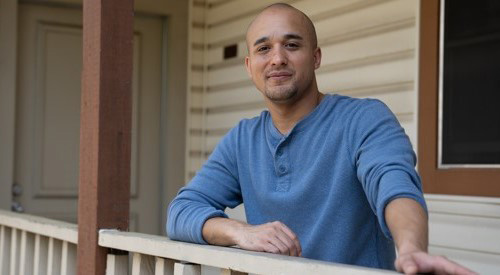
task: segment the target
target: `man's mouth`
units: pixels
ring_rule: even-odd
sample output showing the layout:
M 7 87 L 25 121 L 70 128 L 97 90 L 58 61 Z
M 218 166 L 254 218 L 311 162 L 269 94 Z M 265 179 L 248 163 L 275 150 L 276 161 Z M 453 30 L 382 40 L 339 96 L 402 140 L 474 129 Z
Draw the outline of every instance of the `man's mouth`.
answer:
M 292 76 L 292 73 L 287 71 L 277 71 L 273 72 L 272 72 L 268 74 L 267 73 L 267 78 L 273 80 L 277 81 L 281 81 L 286 80 Z

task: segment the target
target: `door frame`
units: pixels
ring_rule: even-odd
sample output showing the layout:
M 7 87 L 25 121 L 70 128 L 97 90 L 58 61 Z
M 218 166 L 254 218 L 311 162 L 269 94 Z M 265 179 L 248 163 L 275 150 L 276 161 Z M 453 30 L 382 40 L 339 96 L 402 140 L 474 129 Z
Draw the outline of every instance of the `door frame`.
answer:
M 15 131 L 16 103 L 17 56 L 17 0 L 2 0 L 0 3 L 0 41 L 3 41 L 0 45 L 0 128 L 0 166 L 0 208 L 5 209 L 10 209 L 12 200 L 11 187 L 13 183 L 14 165 Z

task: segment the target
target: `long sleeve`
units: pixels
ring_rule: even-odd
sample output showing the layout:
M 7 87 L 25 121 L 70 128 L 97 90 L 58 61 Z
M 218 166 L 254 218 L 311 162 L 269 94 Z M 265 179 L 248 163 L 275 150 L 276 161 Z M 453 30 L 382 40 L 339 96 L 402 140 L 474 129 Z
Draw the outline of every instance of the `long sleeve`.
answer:
M 202 244 L 207 244 L 202 236 L 202 228 L 206 220 L 215 217 L 227 217 L 223 210 L 227 207 L 234 208 L 242 202 L 241 193 L 238 178 L 236 157 L 235 153 L 237 140 L 237 133 L 236 128 L 229 132 L 217 146 L 205 164 L 188 185 L 180 190 L 177 196 L 171 203 L 168 210 L 167 233 L 171 239 Z
M 355 146 L 352 157 L 357 169 L 357 176 L 362 185 L 372 209 L 376 215 L 383 232 L 387 237 L 391 238 L 390 232 L 386 224 L 384 214 L 385 208 L 390 201 L 396 198 L 405 197 L 415 199 L 426 211 L 426 206 L 423 196 L 420 178 L 415 170 L 416 158 L 410 142 L 407 136 L 394 115 L 385 104 L 377 100 L 370 100 L 367 106 L 356 113 L 351 123 L 352 136 Z

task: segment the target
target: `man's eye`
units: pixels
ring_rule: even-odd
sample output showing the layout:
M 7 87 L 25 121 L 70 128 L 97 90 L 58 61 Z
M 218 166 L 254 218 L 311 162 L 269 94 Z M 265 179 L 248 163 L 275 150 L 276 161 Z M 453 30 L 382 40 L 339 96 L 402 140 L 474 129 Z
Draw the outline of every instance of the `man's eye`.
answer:
M 300 46 L 298 44 L 294 43 L 289 43 L 285 44 L 285 47 L 290 48 L 297 48 Z
M 269 47 L 267 46 L 261 46 L 263 47 L 259 47 L 257 50 L 257 52 L 263 52 L 269 50 Z

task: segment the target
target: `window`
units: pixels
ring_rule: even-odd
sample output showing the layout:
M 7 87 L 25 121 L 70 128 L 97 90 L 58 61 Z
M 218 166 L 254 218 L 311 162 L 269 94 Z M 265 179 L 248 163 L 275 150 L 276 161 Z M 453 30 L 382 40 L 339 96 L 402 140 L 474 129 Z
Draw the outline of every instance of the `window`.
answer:
M 460 0 L 446 1 L 421 1 L 420 20 L 419 105 L 419 170 L 422 176 L 425 193 L 489 196 L 500 196 L 500 110 L 497 106 L 500 101 L 500 29 L 500 2 L 493 0 L 477 2 Z

